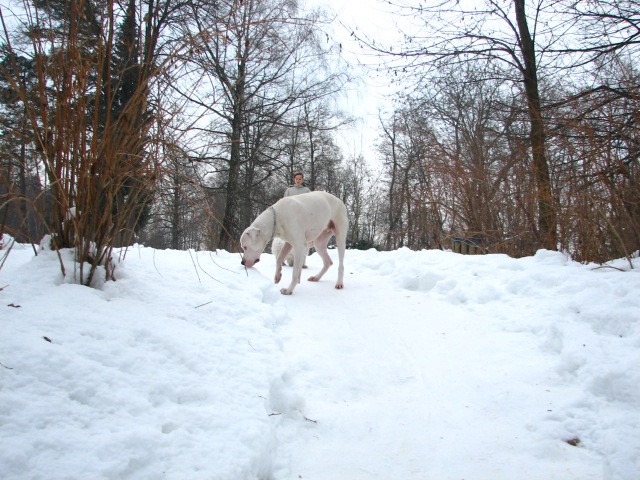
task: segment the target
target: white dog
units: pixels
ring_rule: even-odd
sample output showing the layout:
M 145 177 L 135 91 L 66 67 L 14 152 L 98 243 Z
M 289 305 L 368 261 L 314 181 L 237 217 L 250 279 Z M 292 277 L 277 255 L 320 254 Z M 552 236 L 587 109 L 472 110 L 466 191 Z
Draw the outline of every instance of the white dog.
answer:
M 292 277 L 290 285 L 280 290 L 282 294 L 289 295 L 300 281 L 301 271 L 305 259 L 308 242 L 312 241 L 317 252 L 323 260 L 323 268 L 316 275 L 309 277 L 308 281 L 319 281 L 333 263 L 328 255 L 327 246 L 331 237 L 335 236 L 339 259 L 338 276 L 335 289 L 343 289 L 344 264 L 343 264 L 348 226 L 347 212 L 344 203 L 336 197 L 326 192 L 316 191 L 281 199 L 259 215 L 243 233 L 240 239 L 240 244 L 243 251 L 242 264 L 250 268 L 256 263 L 267 244 L 273 237 L 278 237 L 286 242 L 276 259 L 275 284 L 280 282 L 282 274 L 282 263 L 292 249 L 294 257 Z

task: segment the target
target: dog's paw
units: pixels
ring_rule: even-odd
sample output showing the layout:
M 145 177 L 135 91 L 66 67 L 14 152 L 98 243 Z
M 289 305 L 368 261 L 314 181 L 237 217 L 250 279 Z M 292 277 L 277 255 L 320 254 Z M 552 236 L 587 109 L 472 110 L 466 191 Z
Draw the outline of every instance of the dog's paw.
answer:
M 319 281 L 319 277 L 315 276 L 312 276 L 308 278 L 308 281 L 312 282 L 316 282 Z
M 341 283 L 336 283 L 335 288 L 336 289 L 343 289 L 344 287 L 345 286 Z
M 286 288 L 282 288 L 280 291 L 281 294 L 284 295 L 291 295 L 293 292 L 290 290 Z
M 274 278 L 274 283 L 277 284 L 279 283 L 282 277 L 282 275 L 280 274 L 276 274 Z

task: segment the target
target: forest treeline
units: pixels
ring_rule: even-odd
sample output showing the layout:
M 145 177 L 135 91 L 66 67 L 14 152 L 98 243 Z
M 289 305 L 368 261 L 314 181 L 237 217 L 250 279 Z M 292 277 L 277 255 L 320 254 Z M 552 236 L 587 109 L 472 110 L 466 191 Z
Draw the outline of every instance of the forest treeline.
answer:
M 639 85 L 636 50 L 640 41 L 640 9 L 637 1 L 526 2 L 522 0 L 442 1 L 435 4 L 397 0 L 386 3 L 402 24 L 401 40 L 372 39 L 354 27 L 352 38 L 403 86 L 391 111 L 380 112 L 380 134 L 375 158 L 345 155 L 336 139 L 338 131 L 352 128 L 353 120 L 340 111 L 340 99 L 353 80 L 342 54 L 342 45 L 329 34 L 331 17 L 323 9 L 305 10 L 294 0 L 145 0 L 101 1 L 33 0 L 2 7 L 0 50 L 0 232 L 35 244 L 48 234 L 53 248 L 74 248 L 80 264 L 79 281 L 90 284 L 97 273 L 112 277 L 114 249 L 140 241 L 156 248 L 238 250 L 237 237 L 259 212 L 280 198 L 295 171 L 303 170 L 309 188 L 329 191 L 344 200 L 350 215 L 349 243 L 356 248 L 450 248 L 455 238 L 475 242 L 483 252 L 527 256 L 540 248 L 561 249 L 581 261 L 602 261 L 632 254 L 640 248 Z

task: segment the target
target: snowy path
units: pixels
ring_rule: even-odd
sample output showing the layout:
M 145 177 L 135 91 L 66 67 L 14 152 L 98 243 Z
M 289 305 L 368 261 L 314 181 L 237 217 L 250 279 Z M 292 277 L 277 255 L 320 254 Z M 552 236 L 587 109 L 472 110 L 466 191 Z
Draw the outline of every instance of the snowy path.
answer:
M 344 291 L 335 291 L 335 265 L 317 285 L 305 281 L 287 298 L 273 285 L 274 257 L 266 254 L 256 268 L 242 269 L 238 254 L 130 248 L 126 262 L 118 266 L 117 280 L 92 289 L 75 284 L 73 251 L 53 252 L 43 246 L 36 258 L 30 245 L 17 245 L 0 272 L 0 480 L 123 480 L 639 480 L 640 452 L 640 259 L 632 270 L 624 259 L 604 268 L 572 262 L 562 253 L 543 251 L 517 260 L 503 255 L 465 256 L 439 251 L 347 252 Z M 318 257 L 310 256 L 304 278 L 318 271 Z M 68 277 L 62 277 L 59 262 L 62 257 Z
M 289 321 L 278 327 L 286 361 L 283 377 L 273 384 L 270 400 L 277 426 L 280 465 L 276 478 L 328 480 L 423 479 L 511 480 L 515 471 L 528 480 L 602 479 L 602 460 L 587 451 L 570 446 L 557 438 L 546 439 L 545 422 L 554 410 L 554 404 L 573 393 L 555 381 L 554 356 L 544 354 L 531 334 L 506 331 L 499 319 L 493 318 L 495 306 L 487 311 L 436 298 L 408 283 L 404 289 L 382 274 L 384 266 L 363 266 L 352 252 L 347 262 L 344 291 L 334 291 L 335 266 L 319 285 L 304 281 L 291 297 L 275 299 L 276 305 L 286 310 Z M 303 279 L 318 268 L 318 256 L 311 256 Z M 266 276 L 272 276 L 273 264 L 267 259 L 259 269 Z M 285 282 L 291 270 L 285 269 Z M 376 297 L 376 306 L 368 304 Z

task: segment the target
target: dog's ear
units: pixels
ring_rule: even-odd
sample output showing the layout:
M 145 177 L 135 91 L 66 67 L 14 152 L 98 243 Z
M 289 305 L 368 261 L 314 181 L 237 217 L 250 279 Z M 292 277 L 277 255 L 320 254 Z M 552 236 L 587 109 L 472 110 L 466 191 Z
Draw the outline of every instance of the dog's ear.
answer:
M 254 227 L 247 229 L 247 234 L 253 243 L 255 243 L 256 242 L 258 238 L 260 233 L 260 229 L 255 227 Z

